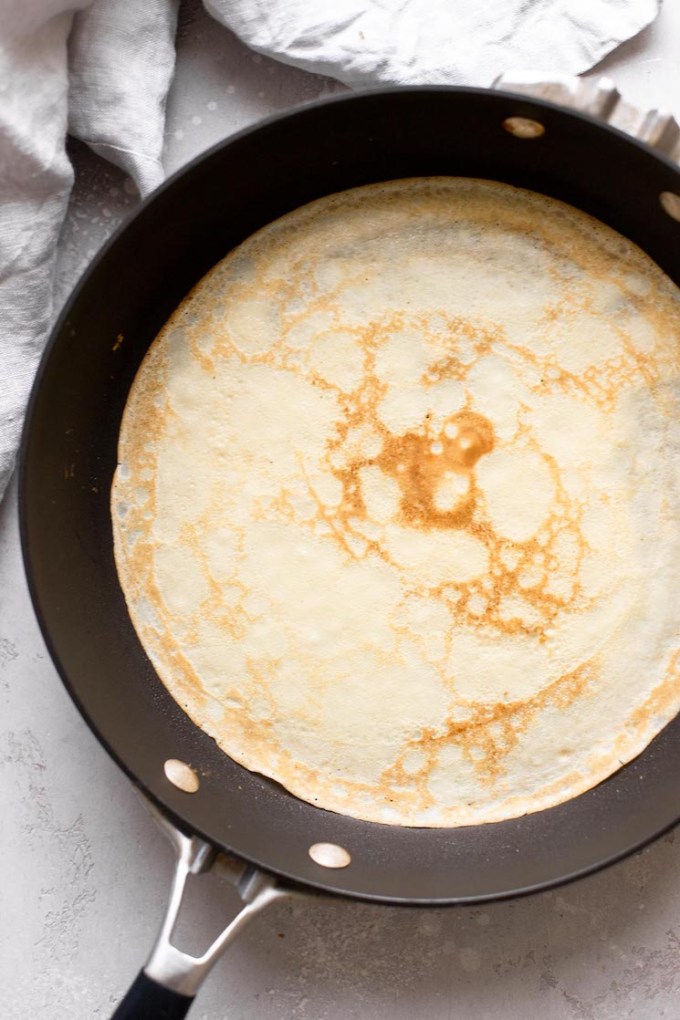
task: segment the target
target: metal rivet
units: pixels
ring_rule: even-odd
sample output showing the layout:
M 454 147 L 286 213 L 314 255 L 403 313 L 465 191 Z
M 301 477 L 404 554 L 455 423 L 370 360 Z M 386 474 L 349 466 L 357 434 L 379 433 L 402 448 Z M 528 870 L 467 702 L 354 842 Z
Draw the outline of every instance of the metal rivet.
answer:
M 680 222 L 680 195 L 667 191 L 665 191 L 660 194 L 659 198 L 660 202 L 666 213 L 674 219 Z
M 514 136 L 521 139 L 532 139 L 540 137 L 545 133 L 545 129 L 544 125 L 537 121 L 532 119 L 521 117 L 508 117 L 503 122 L 503 126 L 505 130 Z
M 351 855 L 346 849 L 336 844 L 335 843 L 314 843 L 309 849 L 309 854 L 313 861 L 323 867 L 328 868 L 343 868 L 350 864 L 351 860 Z
M 198 791 L 200 783 L 198 776 L 192 767 L 180 760 L 176 759 L 168 759 L 164 764 L 164 771 L 167 778 L 174 786 L 186 793 L 194 793 Z

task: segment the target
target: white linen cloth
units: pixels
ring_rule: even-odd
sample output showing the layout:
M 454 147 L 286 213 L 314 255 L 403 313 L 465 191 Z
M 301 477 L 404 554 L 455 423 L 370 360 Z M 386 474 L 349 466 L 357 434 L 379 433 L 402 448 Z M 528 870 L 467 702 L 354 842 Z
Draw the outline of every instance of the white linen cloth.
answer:
M 174 41 L 178 0 L 0 0 L 0 499 L 11 474 L 30 385 L 53 319 L 52 289 L 56 247 L 74 175 L 64 148 L 67 130 L 129 173 L 143 196 L 163 181 L 162 154 L 165 100 L 172 80 L 175 58 Z M 349 85 L 391 84 L 489 84 L 497 74 L 517 67 L 573 74 L 583 72 L 654 19 L 662 0 L 438 0 L 204 0 L 209 13 L 256 51 L 297 67 L 331 76 Z

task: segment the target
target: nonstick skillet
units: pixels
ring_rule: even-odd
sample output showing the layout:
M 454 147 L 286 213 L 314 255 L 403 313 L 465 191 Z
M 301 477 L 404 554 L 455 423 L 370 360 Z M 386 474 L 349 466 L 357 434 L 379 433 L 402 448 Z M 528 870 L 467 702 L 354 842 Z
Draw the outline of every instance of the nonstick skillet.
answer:
M 148 799 L 176 845 L 179 860 L 168 913 L 152 956 L 116 1014 L 119 1018 L 184 1016 L 203 978 L 223 947 L 253 913 L 278 895 L 312 890 L 378 902 L 424 906 L 481 902 L 528 893 L 585 875 L 634 851 L 680 820 L 680 718 L 671 722 L 640 757 L 591 791 L 555 808 L 499 823 L 453 829 L 415 829 L 370 823 L 323 811 L 293 797 L 277 784 L 235 764 L 182 712 L 159 681 L 131 625 L 114 565 L 109 500 L 120 420 L 131 382 L 151 340 L 191 287 L 234 246 L 272 219 L 323 195 L 367 183 L 423 175 L 459 175 L 507 182 L 561 199 L 597 217 L 640 246 L 680 285 L 680 180 L 677 124 L 657 114 L 642 115 L 621 102 L 609 82 L 566 82 L 527 86 L 573 108 L 531 97 L 520 82 L 502 83 L 512 92 L 457 88 L 420 88 L 372 91 L 329 99 L 268 120 L 211 149 L 160 188 L 121 229 L 92 264 L 60 318 L 44 356 L 31 399 L 21 454 L 20 512 L 24 555 L 33 600 L 46 642 L 69 691 L 95 735 Z M 245 909 L 200 961 L 176 950 L 170 940 L 186 877 L 213 864 L 230 875 L 244 899 Z M 634 139 L 600 117 L 619 123 L 659 148 Z

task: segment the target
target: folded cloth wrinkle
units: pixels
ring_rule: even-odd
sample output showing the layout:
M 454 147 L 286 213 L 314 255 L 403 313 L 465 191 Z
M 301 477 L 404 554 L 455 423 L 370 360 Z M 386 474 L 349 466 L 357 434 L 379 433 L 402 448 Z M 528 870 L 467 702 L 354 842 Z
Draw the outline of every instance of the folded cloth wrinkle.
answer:
M 73 2 L 68 9 L 56 1 L 39 5 L 27 1 L 23 4 L 12 3 L 3 20 L 4 35 L 0 44 L 0 265 L 0 493 L 2 493 L 12 469 L 29 388 L 52 321 L 53 281 L 56 246 L 74 174 L 65 152 L 68 81 L 66 61 L 66 45 L 73 18 Z
M 165 104 L 174 69 L 175 55 L 174 43 L 179 0 L 95 0 L 75 20 L 69 43 L 69 131 L 132 176 L 142 194 L 150 192 L 163 181 L 162 154 Z
M 282 62 L 336 78 L 348 86 L 415 83 L 488 85 L 501 71 L 522 68 L 577 74 L 593 66 L 619 42 L 631 37 L 653 20 L 660 6 L 657 0 L 486 0 L 483 4 L 462 0 L 442 4 L 439 0 L 374 0 L 368 3 L 363 0 L 291 0 L 270 3 L 227 0 L 203 0 L 210 14 L 241 37 L 252 48 Z
M 175 67 L 175 39 L 179 0 L 0 0 L 0 400 L 0 499 L 11 474 L 31 382 L 53 319 L 55 255 L 74 175 L 64 147 L 67 130 L 131 176 L 142 196 L 162 183 L 165 106 Z M 203 0 L 212 17 L 238 35 L 251 49 L 290 65 L 335 78 L 347 85 L 412 84 L 488 85 L 501 71 L 527 67 L 539 71 L 581 73 L 651 22 L 658 12 L 661 0 L 448 0 L 218 0 Z

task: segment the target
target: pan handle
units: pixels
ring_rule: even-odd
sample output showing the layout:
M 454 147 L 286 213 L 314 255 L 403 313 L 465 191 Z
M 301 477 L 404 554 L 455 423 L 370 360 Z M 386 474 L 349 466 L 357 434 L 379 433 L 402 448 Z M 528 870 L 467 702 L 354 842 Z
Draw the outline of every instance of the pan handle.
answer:
M 293 895 L 293 891 L 278 885 L 273 877 L 237 859 L 221 854 L 200 838 L 185 835 L 152 806 L 146 803 L 154 817 L 174 845 L 176 852 L 175 868 L 169 901 L 159 934 L 148 961 L 113 1014 L 111 1020 L 178 1020 L 186 1016 L 195 996 L 207 975 L 229 944 L 254 915 L 276 899 Z M 236 886 L 244 906 L 201 957 L 195 957 L 178 949 L 170 942 L 178 918 L 188 877 L 212 870 L 226 877 Z
M 122 1001 L 114 1012 L 112 1020 L 181 1020 L 186 1016 L 193 1001 L 193 996 L 182 995 L 160 984 L 148 977 L 144 970 L 141 970 Z
M 665 111 L 641 109 L 623 98 L 613 82 L 608 77 L 586 78 L 566 75 L 546 76 L 545 72 L 518 71 L 505 73 L 496 78 L 491 88 L 546 100 L 561 106 L 574 109 L 600 119 L 645 143 L 662 155 L 676 163 L 680 163 L 680 126 L 674 117 Z

